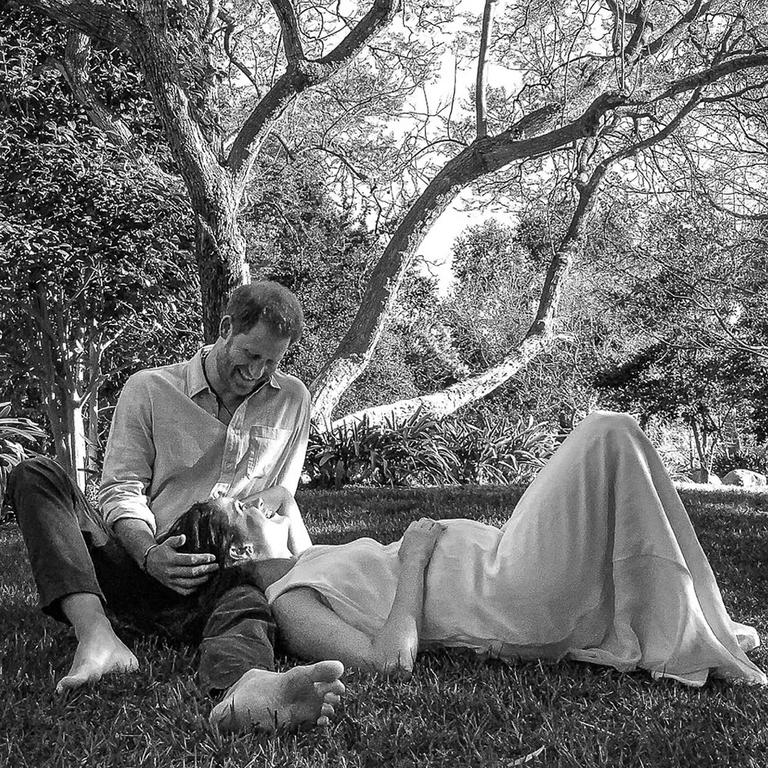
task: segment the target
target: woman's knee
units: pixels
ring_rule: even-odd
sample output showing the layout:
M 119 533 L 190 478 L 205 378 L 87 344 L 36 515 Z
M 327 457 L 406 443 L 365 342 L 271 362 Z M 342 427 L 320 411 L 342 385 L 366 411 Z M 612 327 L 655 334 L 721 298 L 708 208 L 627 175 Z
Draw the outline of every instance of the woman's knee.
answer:
M 584 432 L 589 432 L 595 436 L 602 437 L 620 437 L 632 434 L 641 430 L 637 421 L 630 414 L 603 410 L 597 410 L 589 414 L 579 425 Z

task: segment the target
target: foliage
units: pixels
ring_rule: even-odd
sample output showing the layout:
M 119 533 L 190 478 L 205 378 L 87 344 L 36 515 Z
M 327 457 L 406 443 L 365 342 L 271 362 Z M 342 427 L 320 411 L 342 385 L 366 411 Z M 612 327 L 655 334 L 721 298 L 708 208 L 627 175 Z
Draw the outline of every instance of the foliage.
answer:
M 9 473 L 17 465 L 29 456 L 29 446 L 45 436 L 45 432 L 31 420 L 24 418 L 16 418 L 11 416 L 11 403 L 0 403 L 0 503 L 2 503 Z
M 309 484 L 316 487 L 342 487 L 347 484 L 402 486 L 411 485 L 513 483 L 530 478 L 554 449 L 554 439 L 544 425 L 535 423 L 532 417 L 507 416 L 498 417 L 481 412 L 468 418 L 457 415 L 442 420 L 425 413 L 416 413 L 397 427 L 394 416 L 377 426 L 370 426 L 365 416 L 360 422 L 335 429 L 312 427 L 305 466 Z
M 457 238 L 452 247 L 452 266 L 455 277 L 450 294 L 443 303 L 441 313 L 451 333 L 462 360 L 471 371 L 479 371 L 499 362 L 524 335 L 531 323 L 542 281 L 541 267 L 533 260 L 531 253 L 517 238 L 517 230 L 490 217 L 480 224 L 471 226 Z
M 0 358 L 6 372 L 0 390 L 38 419 L 48 418 L 58 455 L 64 462 L 73 428 L 72 412 L 88 402 L 98 407 L 99 392 L 111 376 L 113 387 L 120 385 L 128 370 L 172 359 L 199 334 L 199 305 L 187 223 L 173 196 L 147 183 L 147 176 L 129 152 L 111 147 L 64 88 L 51 62 L 64 59 L 65 36 L 52 22 L 26 9 L 2 9 L 5 26 L 0 35 L 4 55 L 0 85 L 0 152 L 6 160 L 0 169 L 0 287 L 4 297 L 0 313 Z M 147 104 L 134 75 L 118 54 L 100 53 L 99 70 L 110 105 L 119 110 L 135 129 L 145 124 L 142 141 L 162 155 L 157 145 L 157 128 L 147 117 Z M 95 438 L 99 430 L 94 423 L 91 435 Z
M 248 207 L 241 214 L 241 225 L 247 240 L 248 262 L 255 277 L 276 280 L 297 294 L 305 314 L 305 330 L 301 342 L 289 351 L 283 366 L 305 381 L 311 381 L 323 364 L 328 349 L 338 344 L 354 313 L 368 266 L 373 240 L 352 211 L 341 209 L 332 201 L 317 169 L 308 164 L 294 165 L 276 161 L 263 163 L 258 179 L 251 182 Z
M 746 445 L 737 450 L 726 448 L 714 456 L 712 471 L 721 478 L 733 469 L 746 469 L 768 475 L 768 450 L 765 445 L 761 448 L 755 445 Z
M 553 452 L 556 446 L 554 437 L 547 425 L 536 421 L 531 414 L 527 418 L 517 415 L 496 416 L 485 410 L 479 410 L 472 420 L 458 416 L 447 419 L 441 424 L 441 436 L 451 447 L 459 464 L 453 474 L 455 481 L 464 484 L 512 483 L 529 480 Z
M 727 425 L 735 422 L 737 429 L 756 433 L 759 414 L 765 410 L 765 372 L 768 362 L 759 352 L 768 347 L 764 236 L 761 226 L 741 226 L 700 200 L 687 200 L 648 210 L 622 243 L 614 241 L 612 279 L 604 281 L 603 294 L 616 326 L 611 352 L 605 356 L 594 382 L 612 406 L 640 413 L 641 422 L 653 416 L 685 422 L 693 431 L 702 466 L 709 466 Z

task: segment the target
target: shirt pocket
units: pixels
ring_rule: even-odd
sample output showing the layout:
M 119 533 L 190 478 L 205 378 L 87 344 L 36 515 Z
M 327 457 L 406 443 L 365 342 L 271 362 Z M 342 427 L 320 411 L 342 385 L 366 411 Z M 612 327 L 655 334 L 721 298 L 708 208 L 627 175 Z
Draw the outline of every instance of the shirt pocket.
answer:
M 248 459 L 246 472 L 249 478 L 263 477 L 272 473 L 286 445 L 290 435 L 290 430 L 262 425 L 252 425 L 249 431 Z

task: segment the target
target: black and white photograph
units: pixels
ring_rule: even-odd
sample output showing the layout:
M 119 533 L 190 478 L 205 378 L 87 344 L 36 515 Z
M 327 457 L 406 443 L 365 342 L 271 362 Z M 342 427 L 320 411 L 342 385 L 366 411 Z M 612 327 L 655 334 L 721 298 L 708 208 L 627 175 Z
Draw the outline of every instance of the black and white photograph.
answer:
M 0 768 L 768 768 L 768 0 L 0 0 Z

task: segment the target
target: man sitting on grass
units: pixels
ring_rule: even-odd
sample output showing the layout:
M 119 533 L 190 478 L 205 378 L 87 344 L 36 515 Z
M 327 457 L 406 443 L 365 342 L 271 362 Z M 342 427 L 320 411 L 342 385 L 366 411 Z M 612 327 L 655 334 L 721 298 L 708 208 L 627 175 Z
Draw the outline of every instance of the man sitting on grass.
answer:
M 193 502 L 220 495 L 235 496 L 248 506 L 262 498 L 272 512 L 279 511 L 289 529 L 287 554 L 297 554 L 312 544 L 293 498 L 304 459 L 309 427 L 309 394 L 297 378 L 277 371 L 278 364 L 303 330 L 303 314 L 294 294 L 276 283 L 260 282 L 237 288 L 228 302 L 216 342 L 183 363 L 141 371 L 129 378 L 116 406 L 106 451 L 97 513 L 58 464 L 41 456 L 21 464 L 12 472 L 8 488 L 22 531 L 44 612 L 73 626 L 78 643 L 69 673 L 56 684 L 59 692 L 99 680 L 105 673 L 136 671 L 138 660 L 116 634 L 104 610 L 144 631 L 157 631 L 178 639 L 199 643 L 198 675 L 202 689 L 219 701 L 210 718 L 217 727 L 255 727 L 269 731 L 277 725 L 326 724 L 343 690 L 341 662 L 330 661 L 294 668 L 284 673 L 274 672 L 275 623 L 263 593 L 247 575 L 204 604 L 195 597 L 219 566 L 212 555 L 184 552 L 185 535 L 163 536 Z

